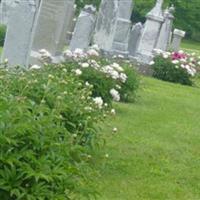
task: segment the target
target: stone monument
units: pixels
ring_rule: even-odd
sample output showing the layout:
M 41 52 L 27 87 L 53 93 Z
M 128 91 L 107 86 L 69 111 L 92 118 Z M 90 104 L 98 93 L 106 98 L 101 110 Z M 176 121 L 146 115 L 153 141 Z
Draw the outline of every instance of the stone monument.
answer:
M 11 11 L 14 5 L 14 1 L 16 0 L 1 0 L 0 5 L 0 24 L 7 25 L 10 14 Z
M 186 33 L 187 32 L 177 29 L 175 29 L 173 34 L 173 38 L 172 42 L 171 47 L 173 51 L 179 51 L 182 38 L 184 38 Z
M 164 20 L 162 9 L 163 0 L 157 0 L 155 7 L 148 13 L 146 17 L 147 19 L 145 23 L 143 32 L 141 38 L 138 48 L 138 50 L 136 54 L 138 62 L 147 64 L 152 60 L 153 56 L 153 50 L 156 46 L 157 40 L 160 32 L 161 26 Z
M 27 1 L 19 0 L 15 0 L 14 3 L 14 9 L 12 9 L 8 22 L 7 31 L 3 50 L 2 57 L 2 61 L 6 59 L 8 59 L 8 63 L 10 66 L 14 66 L 18 65 L 23 66 L 28 66 L 28 62 L 31 48 L 32 40 L 33 29 L 37 16 L 37 12 L 40 4 L 40 0 L 25 0 Z
M 78 18 L 70 44 L 70 50 L 73 51 L 77 49 L 80 49 L 87 50 L 92 40 L 93 32 L 95 27 L 96 17 L 96 8 L 91 5 L 86 5 L 81 12 Z
M 130 19 L 132 14 L 133 4 L 133 0 L 119 0 L 118 3 L 118 12 L 116 26 L 113 43 L 112 48 L 113 53 L 116 54 L 121 54 L 128 55 L 128 43 L 131 26 L 131 22 Z
M 70 22 L 71 16 L 73 12 L 72 10 L 74 6 L 74 0 L 58 0 L 60 1 L 52 0 L 42 0 L 41 3 L 38 13 L 37 21 L 35 25 L 34 33 L 33 38 L 33 42 L 31 50 L 31 57 L 30 61 L 32 64 L 35 59 L 35 56 L 40 49 L 46 49 L 52 56 L 56 56 L 62 53 L 64 47 L 66 43 L 67 26 L 68 27 Z
M 131 24 L 130 19 L 132 11 L 133 5 L 133 1 L 131 0 L 102 0 L 97 20 L 94 37 L 94 43 L 98 45 L 103 52 L 115 53 L 119 53 L 126 54 L 128 51 L 128 41 Z
M 168 50 L 170 43 L 169 43 L 171 35 L 172 28 L 174 16 L 173 15 L 174 10 L 175 10 L 174 6 L 170 7 L 170 8 L 165 10 L 164 17 L 164 23 L 162 25 L 158 40 L 157 42 L 156 49 L 160 49 L 164 51 Z
M 130 58 L 134 58 L 136 54 L 138 48 L 138 44 L 139 44 L 143 28 L 142 22 L 141 24 L 140 22 L 138 23 L 133 26 L 131 31 L 130 34 L 128 45 L 129 56 Z

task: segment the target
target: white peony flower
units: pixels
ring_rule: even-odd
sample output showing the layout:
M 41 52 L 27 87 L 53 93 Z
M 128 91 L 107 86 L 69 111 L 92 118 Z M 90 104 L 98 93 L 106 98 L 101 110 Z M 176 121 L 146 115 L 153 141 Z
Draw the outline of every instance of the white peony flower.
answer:
M 119 77 L 120 80 L 124 83 L 125 83 L 128 77 L 127 76 L 125 73 L 121 73 Z
M 116 57 L 123 59 L 124 57 L 124 55 L 119 55 Z
M 117 63 L 113 63 L 111 66 L 116 70 L 119 72 L 120 72 L 124 71 L 122 67 Z
M 38 65 L 33 65 L 29 68 L 32 70 L 33 69 L 40 69 L 42 67 Z
M 183 50 L 179 50 L 178 53 L 183 54 L 185 52 Z
M 95 97 L 97 98 L 93 98 L 94 103 L 101 109 L 103 105 L 103 99 L 100 97 Z
M 113 115 L 117 114 L 116 113 L 115 109 L 111 109 L 111 114 Z
M 83 73 L 82 72 L 80 69 L 76 69 L 75 72 L 76 75 L 79 76 Z
M 149 65 L 154 65 L 155 63 L 156 62 L 153 61 L 149 62 Z
M 64 57 L 71 58 L 73 57 L 73 55 L 72 51 L 68 50 L 67 50 L 63 52 Z
M 114 134 L 115 133 L 119 130 L 115 127 L 113 129 Z
M 95 44 L 91 46 L 91 49 L 93 49 L 97 51 L 101 50 L 100 49 L 98 45 L 96 44 Z
M 110 93 L 114 101 L 120 101 L 120 95 L 118 91 L 113 88 L 113 89 L 110 90 Z
M 165 53 L 163 54 L 163 58 L 167 59 L 168 57 L 169 59 L 169 55 Z
M 87 51 L 87 54 L 90 56 L 94 56 L 98 57 L 99 55 L 99 54 L 95 49 L 91 49 Z
M 179 60 L 173 60 L 172 63 L 174 64 L 178 64 L 179 62 Z
M 81 67 L 84 68 L 88 68 L 89 66 L 89 64 L 87 63 L 81 63 Z

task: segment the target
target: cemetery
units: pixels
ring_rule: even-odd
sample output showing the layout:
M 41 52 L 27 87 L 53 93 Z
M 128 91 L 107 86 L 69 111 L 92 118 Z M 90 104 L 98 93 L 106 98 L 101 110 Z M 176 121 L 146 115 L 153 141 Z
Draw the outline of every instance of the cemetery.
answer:
M 0 0 L 0 149 L 0 200 L 84 200 L 88 199 L 107 200 L 195 200 L 200 199 L 200 152 L 199 148 L 200 140 L 200 49 L 199 4 L 198 0 L 194 0 L 189 3 L 182 0 L 40 0 Z

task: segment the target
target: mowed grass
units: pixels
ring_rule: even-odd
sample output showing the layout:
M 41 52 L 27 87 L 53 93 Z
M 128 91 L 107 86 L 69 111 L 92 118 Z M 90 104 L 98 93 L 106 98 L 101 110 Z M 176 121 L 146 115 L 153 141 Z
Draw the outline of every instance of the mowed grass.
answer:
M 190 52 L 194 52 L 200 55 L 200 43 L 189 40 L 183 40 L 183 42 L 181 44 L 181 48 L 186 51 L 190 53 Z
M 114 118 L 109 119 L 103 130 L 107 139 L 106 151 L 109 155 L 107 164 L 102 167 L 101 177 L 95 180 L 100 188 L 102 195 L 99 200 L 200 200 L 200 88 L 183 86 L 160 81 L 150 78 L 142 78 L 142 84 L 137 102 L 133 104 L 115 104 L 117 114 Z M 112 136 L 111 129 L 116 126 L 119 130 L 118 133 Z

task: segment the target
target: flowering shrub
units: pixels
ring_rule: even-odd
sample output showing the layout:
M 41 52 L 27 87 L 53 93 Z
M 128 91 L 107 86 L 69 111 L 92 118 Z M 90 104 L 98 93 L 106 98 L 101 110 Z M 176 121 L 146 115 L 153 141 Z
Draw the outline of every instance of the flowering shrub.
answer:
M 200 57 L 196 56 L 196 54 L 192 54 L 184 53 L 183 51 L 175 52 L 166 52 L 158 51 L 157 49 L 156 53 L 158 54 L 155 58 L 155 60 L 150 63 L 152 65 L 153 71 L 153 76 L 159 79 L 172 82 L 179 83 L 186 85 L 191 85 L 193 84 L 192 79 L 200 69 Z
M 85 82 L 86 85 L 92 87 L 92 97 L 102 97 L 103 101 L 110 104 L 112 100 L 117 101 L 130 101 L 134 100 L 137 88 L 138 88 L 138 76 L 135 71 L 132 65 L 129 63 L 122 62 L 118 65 L 118 60 L 114 59 L 114 58 L 110 60 L 105 58 L 100 57 L 98 51 L 98 47 L 94 46 L 85 53 L 81 49 L 77 49 L 73 52 L 68 50 L 64 52 L 62 57 L 58 58 L 51 58 L 47 51 L 44 57 L 44 51 L 43 49 L 40 57 L 43 61 L 47 62 L 47 60 L 56 63 L 63 63 L 67 69 L 73 73 L 78 77 Z
M 41 67 L 34 65 L 29 71 L 17 70 L 10 71 L 3 69 L 0 70 L 0 171 L 0 194 L 1 200 L 21 199 L 28 200 L 42 200 L 46 199 L 50 200 L 61 199 L 79 199 L 83 196 L 89 197 L 93 192 L 93 188 L 90 182 L 89 177 L 91 172 L 89 163 L 91 153 L 97 137 L 96 122 L 103 119 L 104 116 L 105 106 L 101 98 L 91 98 L 91 87 L 84 87 L 83 83 L 71 73 L 67 72 L 64 66 L 61 64 Z

